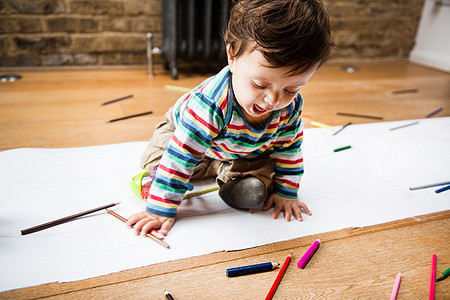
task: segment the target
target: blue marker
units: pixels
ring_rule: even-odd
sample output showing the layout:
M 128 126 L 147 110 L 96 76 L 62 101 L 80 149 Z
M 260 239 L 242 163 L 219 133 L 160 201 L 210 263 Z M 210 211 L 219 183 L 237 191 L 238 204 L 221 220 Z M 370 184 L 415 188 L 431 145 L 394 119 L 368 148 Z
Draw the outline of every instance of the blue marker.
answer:
M 450 189 L 450 185 L 448 185 L 435 191 L 435 193 L 440 193 Z
M 231 268 L 226 270 L 226 275 L 229 277 L 234 277 L 244 275 L 252 274 L 262 272 L 270 271 L 278 267 L 281 264 L 277 263 L 267 262 L 268 263 L 263 263 L 259 264 L 244 266 L 235 268 Z

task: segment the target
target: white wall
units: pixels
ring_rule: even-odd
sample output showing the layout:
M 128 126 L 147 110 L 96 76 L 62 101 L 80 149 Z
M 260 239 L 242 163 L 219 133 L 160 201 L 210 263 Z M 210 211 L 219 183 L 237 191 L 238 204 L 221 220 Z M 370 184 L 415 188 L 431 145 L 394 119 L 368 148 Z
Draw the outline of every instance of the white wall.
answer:
M 410 60 L 415 63 L 423 65 L 445 71 L 450 73 L 450 0 L 426 0 L 424 5 L 420 22 L 416 37 L 414 49 L 410 52 Z

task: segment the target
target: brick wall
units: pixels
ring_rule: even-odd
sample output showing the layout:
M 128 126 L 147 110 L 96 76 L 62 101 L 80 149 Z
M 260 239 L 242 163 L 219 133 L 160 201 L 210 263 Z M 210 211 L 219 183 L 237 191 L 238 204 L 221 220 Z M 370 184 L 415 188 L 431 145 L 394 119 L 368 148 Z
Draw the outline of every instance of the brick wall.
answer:
M 380 0 L 376 1 L 362 0 L 323 0 L 329 10 L 333 39 L 337 47 L 334 60 L 357 59 L 364 59 L 368 60 L 385 59 L 407 58 L 414 45 L 415 38 L 421 15 L 424 0 Z
M 21 66 L 102 65 L 146 64 L 146 54 L 145 33 L 150 32 L 154 34 L 155 46 L 161 46 L 161 0 L 0 0 L 0 67 Z M 333 35 L 337 48 L 332 60 L 350 60 L 361 59 L 370 60 L 400 58 L 406 58 L 412 48 L 424 0 L 329 0 L 325 2 L 330 14 Z

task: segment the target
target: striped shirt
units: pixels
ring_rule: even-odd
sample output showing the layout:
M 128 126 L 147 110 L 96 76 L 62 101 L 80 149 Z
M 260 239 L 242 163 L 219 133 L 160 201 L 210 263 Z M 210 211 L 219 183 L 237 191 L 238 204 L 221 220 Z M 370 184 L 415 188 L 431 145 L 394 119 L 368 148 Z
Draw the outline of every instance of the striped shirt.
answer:
M 216 75 L 206 80 L 197 87 L 177 100 L 174 106 L 173 117 L 175 129 L 174 134 L 167 147 L 158 167 L 147 201 L 147 211 L 157 215 L 176 218 L 176 210 L 182 200 L 187 189 L 196 164 L 200 162 L 204 156 L 219 160 L 231 160 L 241 158 L 253 158 L 268 150 L 273 151 L 272 157 L 275 163 L 275 174 L 273 180 L 275 193 L 288 198 L 297 198 L 297 191 L 299 187 L 300 177 L 303 173 L 303 159 L 300 146 L 303 138 L 303 125 L 301 117 L 303 101 L 299 93 L 293 102 L 285 108 L 274 111 L 267 121 L 265 129 L 256 129 L 248 123 L 241 108 L 234 98 L 230 82 L 231 75 L 229 67 L 225 67 Z

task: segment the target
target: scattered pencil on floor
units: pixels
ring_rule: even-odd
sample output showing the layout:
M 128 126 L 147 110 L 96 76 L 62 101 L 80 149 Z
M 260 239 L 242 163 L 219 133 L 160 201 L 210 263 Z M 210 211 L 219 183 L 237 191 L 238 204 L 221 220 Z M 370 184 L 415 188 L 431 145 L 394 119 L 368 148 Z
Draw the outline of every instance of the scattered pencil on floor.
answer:
M 349 149 L 351 148 L 350 144 L 349 146 L 345 146 L 343 147 L 337 148 L 333 150 L 334 152 L 338 152 Z
M 334 112 L 337 114 L 335 115 L 346 116 L 354 117 L 367 118 L 372 119 L 383 120 L 383 117 L 367 115 L 358 114 L 348 113 L 338 112 Z
M 333 134 L 333 136 L 338 134 L 339 133 L 347 127 L 353 123 L 351 122 L 348 123 L 343 126 L 337 131 Z
M 436 282 L 446 279 L 450 274 L 450 268 L 447 269 L 438 276 L 436 278 Z
M 270 290 L 265 299 L 265 300 L 269 300 L 272 299 L 274 294 L 278 287 L 278 286 L 282 279 L 290 263 L 292 257 L 292 253 L 290 253 L 290 254 L 286 259 L 281 268 Z
M 165 85 L 165 88 L 169 90 L 177 91 L 185 93 L 190 92 L 192 89 L 184 87 L 177 86 L 171 85 Z
M 317 240 L 313 242 L 313 243 L 298 262 L 297 265 L 298 267 L 303 269 L 304 268 L 320 246 L 320 239 Z
M 444 109 L 441 107 L 433 111 L 426 115 L 426 118 L 428 118 L 438 113 Z
M 448 185 L 439 189 L 435 190 L 435 193 L 440 193 L 445 191 L 450 190 L 450 185 Z
M 400 129 L 406 127 L 418 124 L 420 122 L 416 121 L 415 122 L 400 126 L 389 129 L 392 130 L 390 131 Z
M 75 219 L 95 212 L 120 204 L 121 203 L 112 203 L 100 207 L 85 211 L 72 215 L 52 221 L 39 225 L 29 228 L 22 230 L 20 234 L 25 235 L 46 229 L 65 223 L 71 221 Z
M 390 300 L 396 300 L 398 295 L 399 290 L 401 281 L 401 273 L 398 273 L 395 280 L 393 289 L 391 295 Z
M 310 124 L 315 127 L 318 127 L 327 129 L 332 130 L 333 128 L 332 126 L 325 124 L 315 121 L 311 121 L 311 123 Z
M 102 103 L 102 105 L 106 105 L 120 101 L 128 99 L 134 96 L 132 95 L 133 94 L 122 97 L 112 100 Z
M 409 94 L 414 93 L 418 93 L 419 91 L 419 89 L 407 89 L 403 90 L 400 90 L 392 91 L 393 96 L 394 95 Z
M 148 111 L 148 112 L 141 113 L 132 115 L 119 118 L 115 119 L 113 119 L 109 121 L 110 123 L 119 121 L 132 118 L 148 115 L 153 113 L 152 111 Z
M 450 181 L 445 181 L 447 182 L 443 182 L 437 183 L 424 185 L 420 186 L 411 187 L 408 189 L 412 190 L 415 190 L 428 188 L 433 187 L 446 185 L 450 185 Z
M 164 291 L 165 295 L 165 298 L 166 296 L 167 300 L 174 300 L 174 299 L 170 293 L 166 290 Z

